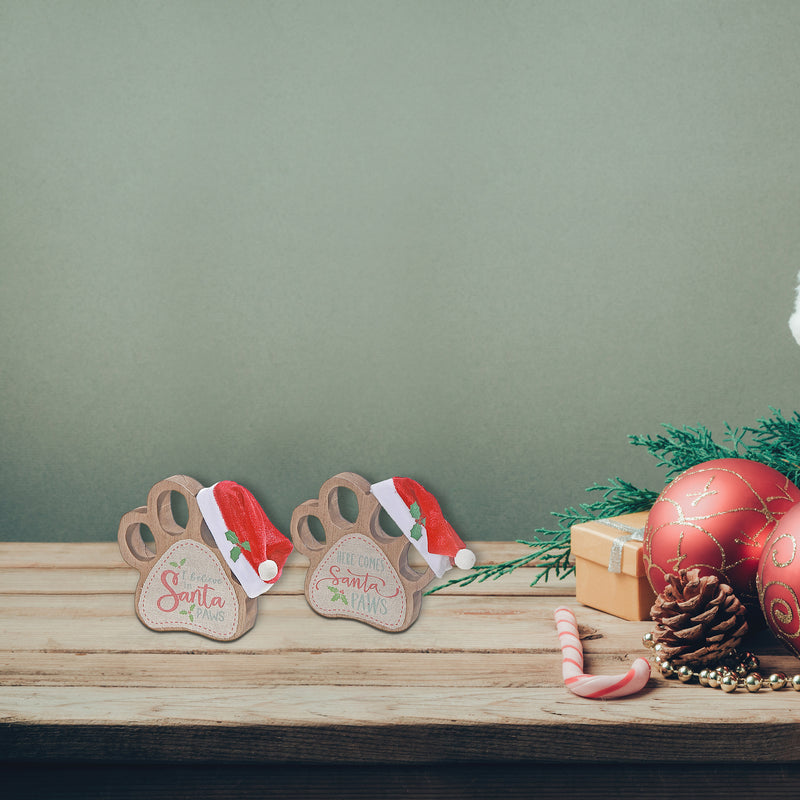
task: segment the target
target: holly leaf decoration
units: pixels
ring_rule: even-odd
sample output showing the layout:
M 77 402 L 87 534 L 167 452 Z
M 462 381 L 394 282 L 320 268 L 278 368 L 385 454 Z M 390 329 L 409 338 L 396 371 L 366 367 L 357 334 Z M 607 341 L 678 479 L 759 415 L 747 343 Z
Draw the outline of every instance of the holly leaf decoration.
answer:
M 348 605 L 348 602 L 343 592 L 337 588 L 332 586 L 327 586 L 332 593 L 331 602 L 335 602 L 341 599 L 345 605 Z
M 421 538 L 426 519 L 421 516 L 421 509 L 416 501 L 411 504 L 409 510 L 415 522 L 410 532 L 411 538 L 417 541 Z
M 228 530 L 225 534 L 226 539 L 234 545 L 229 554 L 232 561 L 235 563 L 241 554 L 242 548 L 252 552 L 250 543 L 246 541 L 241 543 L 237 535 L 233 530 Z

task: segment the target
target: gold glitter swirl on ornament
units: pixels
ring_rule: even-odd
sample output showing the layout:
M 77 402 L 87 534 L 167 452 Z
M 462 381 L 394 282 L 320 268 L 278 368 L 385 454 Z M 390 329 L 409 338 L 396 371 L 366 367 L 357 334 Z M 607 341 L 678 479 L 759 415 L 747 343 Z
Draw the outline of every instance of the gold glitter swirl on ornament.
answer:
M 796 555 L 797 543 L 796 539 L 790 533 L 785 533 L 780 536 L 772 543 L 770 556 L 774 565 L 778 568 L 784 568 L 789 566 L 793 562 Z M 778 544 L 782 539 L 787 539 L 791 542 L 792 548 L 791 555 L 787 561 L 783 562 L 779 562 L 777 559 L 777 554 Z
M 800 602 L 793 588 L 780 581 L 771 581 L 762 587 L 759 593 L 759 598 L 768 620 L 773 617 L 782 626 L 794 623 L 798 627 L 793 633 L 785 630 L 781 627 L 771 626 L 774 634 L 788 642 L 792 642 L 800 637 Z M 781 587 L 791 599 L 785 596 L 769 597 L 770 591 L 774 587 Z
M 718 494 L 717 491 L 710 488 L 715 476 L 712 475 L 702 490 L 695 492 L 690 492 L 686 494 L 686 498 L 694 498 L 690 505 L 694 508 L 704 499 Z
M 770 614 L 783 625 L 789 624 L 792 620 L 794 615 L 790 606 L 783 598 L 776 598 L 770 602 Z M 781 605 L 785 607 L 787 611 L 781 611 L 779 607 Z
M 768 503 L 775 500 L 785 500 L 791 503 L 795 502 L 789 490 L 789 485 L 794 486 L 787 476 L 785 476 L 785 482 L 781 490 L 781 494 L 768 497 L 764 500 Z

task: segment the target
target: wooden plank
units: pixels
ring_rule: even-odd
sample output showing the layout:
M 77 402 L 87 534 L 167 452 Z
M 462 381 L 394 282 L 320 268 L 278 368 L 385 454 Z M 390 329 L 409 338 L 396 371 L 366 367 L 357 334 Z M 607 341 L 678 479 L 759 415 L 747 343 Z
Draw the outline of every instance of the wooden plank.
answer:
M 123 562 L 115 543 L 26 543 L 24 547 L 17 543 L 0 542 L 0 594 L 133 594 L 139 575 Z M 441 589 L 436 594 L 447 595 L 508 595 L 538 593 L 557 595 L 574 594 L 574 575 L 561 580 L 551 578 L 531 587 L 535 572 L 527 565 L 497 579 L 475 581 L 466 587 L 454 586 Z M 269 594 L 302 594 L 308 560 L 302 555 L 294 551 L 288 559 L 285 574 Z M 473 542 L 481 563 L 497 563 L 527 554 L 529 548 L 513 542 Z M 428 590 L 470 573 L 454 569 L 441 579 L 434 580 Z M 411 564 L 420 570 L 425 564 L 415 550 L 411 552 Z
M 262 691 L 219 688 L 198 693 L 160 688 L 35 687 L 5 687 L 0 698 L 0 748 L 7 758 L 25 758 L 31 747 L 42 757 L 43 734 L 47 742 L 47 758 L 60 759 L 87 752 L 87 740 L 92 742 L 91 758 L 102 760 L 205 760 L 258 762 L 277 761 L 364 762 L 486 760 L 651 762 L 657 752 L 661 761 L 702 762 L 730 758 L 732 724 L 739 756 L 751 762 L 799 762 L 800 753 L 800 703 L 788 703 L 781 693 L 727 695 L 698 688 L 707 699 L 696 703 L 686 702 L 686 688 L 641 697 L 638 701 L 597 702 L 575 697 L 562 688 L 410 687 L 392 690 L 370 686 L 264 686 Z
M 575 596 L 575 578 L 574 574 L 559 579 L 553 576 L 543 579 L 532 585 L 535 575 L 532 569 L 520 568 L 510 573 L 493 579 L 476 580 L 465 586 L 444 586 L 433 594 L 438 596 L 451 595 L 463 596 L 510 595 Z M 430 590 L 453 579 L 468 576 L 468 572 L 455 569 L 442 578 L 431 583 Z
M 14 568 L 0 568 L 0 595 L 27 594 L 134 594 L 139 573 L 129 568 L 123 570 L 98 567 L 50 567 L 36 572 Z M 444 588 L 435 593 L 439 595 L 524 595 L 529 594 L 574 595 L 575 589 L 574 575 L 560 581 L 553 577 L 532 587 L 533 570 L 519 569 L 496 580 L 476 581 L 465 587 L 453 586 Z M 286 567 L 281 578 L 269 592 L 269 597 L 281 594 L 303 594 L 306 567 Z M 465 576 L 469 573 L 459 570 L 453 570 L 441 579 L 429 584 L 431 589 L 452 579 Z
M 793 693 L 768 692 L 754 696 L 745 692 L 732 695 L 699 687 L 689 688 L 672 681 L 664 683 L 670 690 L 657 697 L 652 695 L 641 702 L 593 702 L 574 696 L 560 686 L 510 688 L 446 686 L 405 686 L 388 693 L 380 686 L 302 686 L 262 684 L 262 693 L 253 693 L 252 687 L 210 689 L 199 698 L 189 692 L 176 692 L 176 686 L 143 692 L 137 687 L 6 687 L 0 699 L 0 716 L 6 721 L 15 720 L 29 724 L 89 724 L 136 725 L 145 723 L 243 725 L 295 724 L 299 726 L 326 724 L 349 726 L 459 723 L 470 726 L 480 719 L 482 724 L 512 724 L 558 727 L 567 724 L 580 726 L 603 722 L 620 726 L 679 721 L 679 727 L 702 724 L 724 709 L 725 719 L 716 721 L 729 725 L 731 716 L 756 724 L 774 722 L 783 727 L 800 723 L 800 703 L 787 703 L 787 698 L 796 699 Z M 687 692 L 694 692 L 695 702 L 686 703 Z
M 4 654 L 0 663 L 0 686 L 36 686 L 171 687 L 178 683 L 185 688 L 214 688 L 222 683 L 227 687 L 277 685 L 344 685 L 407 686 L 412 675 L 416 684 L 430 686 L 543 687 L 561 685 L 561 656 L 559 652 L 514 653 L 500 652 L 363 652 L 355 660 L 351 652 L 283 651 L 275 653 L 210 653 L 200 662 L 197 653 L 84 653 L 23 651 Z M 630 666 L 631 655 L 596 652 L 586 657 L 586 669 L 597 674 L 621 674 Z M 661 690 L 683 690 L 688 702 L 705 696 L 696 694 L 699 687 L 684 687 L 676 681 L 666 681 L 654 672 L 650 685 Z M 781 671 L 791 674 L 797 670 L 796 659 L 788 653 L 770 657 L 768 672 Z
M 264 653 L 214 653 L 199 657 L 197 653 L 54 653 L 31 651 L 4 654 L 0 663 L 0 686 L 75 686 L 165 688 L 179 685 L 183 688 L 248 687 L 260 689 L 267 685 L 408 686 L 411 675 L 416 685 L 455 687 L 483 686 L 496 688 L 561 686 L 561 656 L 559 652 L 516 653 L 496 652 L 363 652 L 355 660 L 351 652 L 319 651 Z M 624 672 L 630 666 L 630 656 L 599 652 L 587 657 L 586 668 L 597 674 L 616 674 Z M 684 691 L 687 702 L 702 699 L 698 687 L 684 687 L 676 681 L 666 681 L 654 673 L 650 684 L 662 691 Z M 797 660 L 787 654 L 770 660 L 770 671 L 793 672 Z
M 438 596 L 428 598 L 418 621 L 408 631 L 392 635 L 351 620 L 328 620 L 313 613 L 302 597 L 270 597 L 263 603 L 254 629 L 234 642 L 216 642 L 187 632 L 158 633 L 145 628 L 133 614 L 132 598 L 119 596 L 82 597 L 69 595 L 61 597 L 6 597 L 0 607 L 0 651 L 61 652 L 131 652 L 196 653 L 306 651 L 402 651 L 439 652 L 454 650 L 469 652 L 555 652 L 558 646 L 551 614 L 561 598 L 530 597 L 522 606 L 517 598 L 492 597 L 466 603 L 463 598 Z M 641 644 L 641 636 L 651 628 L 651 623 L 621 620 L 572 602 L 582 634 L 587 658 L 596 653 L 616 654 L 625 659 L 648 654 Z M 797 662 L 766 630 L 746 644 L 764 657 L 764 669 L 798 672 Z
M 197 652 L 273 652 L 279 650 L 386 650 L 443 651 L 450 650 L 532 652 L 552 650 L 558 645 L 552 615 L 562 598 L 529 598 L 525 603 L 514 597 L 485 597 L 476 602 L 447 596 L 428 598 L 416 625 L 401 633 L 390 634 L 352 620 L 329 620 L 314 613 L 301 596 L 270 596 L 261 604 L 256 624 L 248 634 L 233 642 L 218 642 L 186 632 L 154 632 L 142 625 L 133 613 L 133 598 L 116 595 L 90 596 L 9 596 L 0 605 L 0 650 L 16 650 L 24 643 L 25 650 L 100 652 L 104 651 Z M 640 636 L 650 628 L 649 623 L 630 623 L 588 608 L 580 610 L 579 623 L 586 638 L 584 645 L 587 653 L 612 647 L 618 652 L 643 653 Z
M 91 543 L 61 542 L 0 542 L 0 568 L 17 569 L 83 568 L 130 570 L 129 566 L 123 561 L 116 541 Z M 480 564 L 496 564 L 527 555 L 531 552 L 526 545 L 505 541 L 483 541 L 468 543 L 475 553 Z M 288 557 L 287 566 L 306 567 L 309 559 L 295 551 Z M 413 548 L 408 554 L 411 565 L 420 567 L 425 563 Z
M 65 653 L 17 652 L 4 654 L 0 662 L 0 686 L 72 686 L 164 688 L 179 685 L 183 688 L 250 687 L 260 689 L 267 685 L 297 685 L 408 686 L 411 675 L 415 684 L 430 686 L 491 686 L 495 687 L 561 685 L 561 655 L 555 652 L 539 654 L 534 658 L 525 653 L 468 653 L 364 652 L 355 657 L 349 652 L 310 651 L 302 652 L 283 651 L 279 653 L 217 653 L 204 655 L 179 653 Z M 598 655 L 592 659 L 593 668 L 618 673 L 626 668 L 617 656 Z
M 0 542 L 0 569 L 38 570 L 56 568 L 82 568 L 130 570 L 131 569 L 122 559 L 118 546 L 115 542 Z
M 0 595 L 68 595 L 123 594 L 133 596 L 139 576 L 137 572 L 126 565 L 125 570 L 102 567 L 44 568 L 33 574 L 29 571 L 16 568 L 0 568 Z

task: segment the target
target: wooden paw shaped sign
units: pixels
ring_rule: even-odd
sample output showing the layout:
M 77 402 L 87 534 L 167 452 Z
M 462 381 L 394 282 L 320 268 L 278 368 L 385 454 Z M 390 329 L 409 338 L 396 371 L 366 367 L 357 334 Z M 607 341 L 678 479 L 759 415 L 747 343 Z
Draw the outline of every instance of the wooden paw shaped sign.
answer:
M 290 532 L 295 547 L 310 559 L 310 566 L 306 574 L 305 594 L 310 607 L 322 616 L 351 618 L 386 631 L 398 632 L 410 627 L 420 612 L 422 592 L 434 577 L 434 571 L 429 567 L 421 575 L 409 566 L 408 557 L 411 541 L 404 536 L 394 537 L 387 534 L 380 525 L 379 516 L 382 506 L 371 491 L 369 481 L 354 473 L 344 472 L 333 477 L 322 486 L 318 498 L 307 501 L 296 508 L 293 514 Z M 358 515 L 354 522 L 349 521 L 341 514 L 338 492 L 340 488 L 352 490 L 358 502 Z M 325 542 L 319 542 L 311 532 L 308 520 L 313 516 L 319 520 L 325 532 Z
M 218 640 L 233 640 L 246 632 L 254 625 L 257 609 L 257 600 L 249 597 L 242 586 L 232 575 L 205 522 L 196 498 L 203 486 L 188 476 L 176 475 L 154 485 L 148 494 L 147 505 L 129 512 L 121 518 L 118 533 L 118 540 L 123 559 L 140 573 L 135 595 L 136 614 L 146 626 L 157 631 L 185 630 Z M 184 497 L 188 507 L 188 521 L 184 529 L 175 521 L 171 501 L 173 491 Z M 155 551 L 146 545 L 141 534 L 143 524 L 152 532 Z

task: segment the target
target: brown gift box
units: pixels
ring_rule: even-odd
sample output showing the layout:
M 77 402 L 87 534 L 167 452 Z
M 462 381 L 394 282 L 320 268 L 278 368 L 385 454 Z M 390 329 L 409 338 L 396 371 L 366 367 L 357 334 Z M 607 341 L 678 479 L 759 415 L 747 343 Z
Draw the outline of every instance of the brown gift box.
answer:
M 649 512 L 639 512 L 607 519 L 578 524 L 571 527 L 571 548 L 576 566 L 576 599 L 583 604 L 628 620 L 650 620 L 650 610 L 655 600 L 655 595 L 647 579 L 643 561 L 641 533 L 637 541 L 635 532 L 643 531 Z

